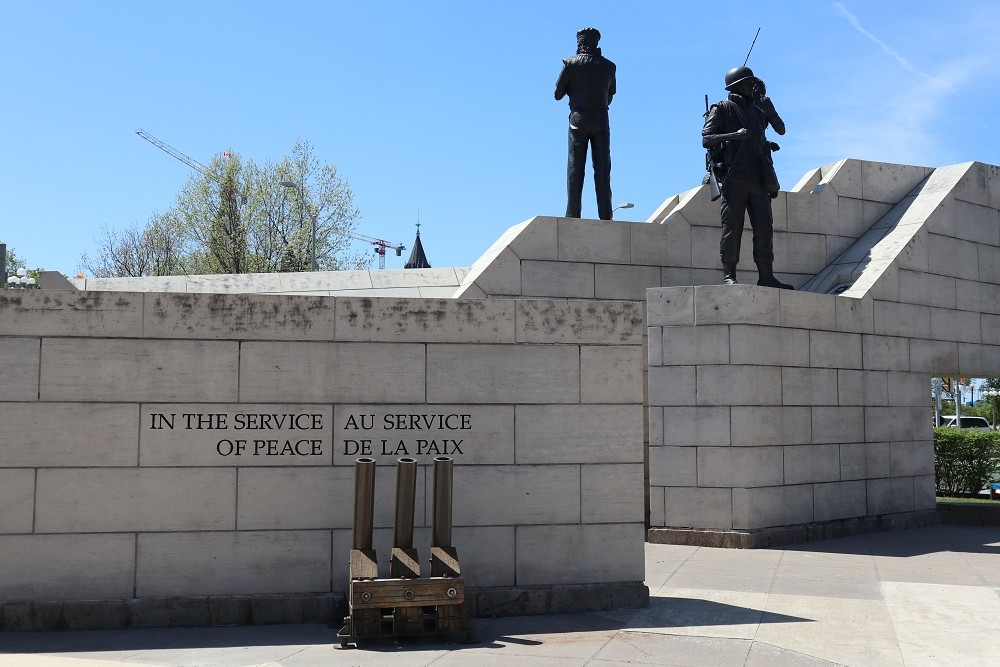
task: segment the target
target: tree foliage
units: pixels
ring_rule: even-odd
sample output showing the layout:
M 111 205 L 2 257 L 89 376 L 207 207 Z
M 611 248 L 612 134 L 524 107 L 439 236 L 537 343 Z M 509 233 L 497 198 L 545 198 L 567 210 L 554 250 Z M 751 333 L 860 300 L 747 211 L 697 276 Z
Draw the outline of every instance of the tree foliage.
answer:
M 1000 434 L 988 431 L 980 431 L 950 427 L 934 428 L 935 467 L 937 494 L 950 496 L 975 495 L 988 483 L 997 479 L 1000 474 Z
M 30 269 L 26 261 L 19 257 L 11 247 L 7 247 L 6 252 L 6 260 L 5 269 L 8 277 L 15 275 L 19 269 L 24 269 L 28 272 L 26 275 L 34 278 L 36 282 L 32 287 L 39 288 L 39 277 L 42 269 L 38 268 Z M 6 285 L 0 285 L 0 289 L 6 287 Z
M 319 162 L 309 141 L 299 140 L 280 162 L 260 164 L 233 153 L 214 157 L 205 174 L 192 176 L 179 192 L 175 204 L 164 214 L 153 214 L 143 228 L 135 225 L 119 232 L 104 228 L 94 257 L 83 256 L 83 268 L 96 277 L 302 271 L 312 266 L 312 227 L 315 223 L 317 269 L 324 270 L 367 268 L 371 257 L 350 250 L 348 232 L 353 231 L 360 214 L 353 202 L 353 192 L 331 164 Z

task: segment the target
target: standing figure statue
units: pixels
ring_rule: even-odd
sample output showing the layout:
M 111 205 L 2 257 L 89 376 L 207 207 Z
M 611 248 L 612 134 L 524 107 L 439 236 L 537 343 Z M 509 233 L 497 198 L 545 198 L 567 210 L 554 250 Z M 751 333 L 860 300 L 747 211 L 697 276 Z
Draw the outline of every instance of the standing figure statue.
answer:
M 723 284 L 737 284 L 736 270 L 739 259 L 744 220 L 748 213 L 753 232 L 753 257 L 758 269 L 758 285 L 794 290 L 791 285 L 780 282 L 773 274 L 773 224 L 771 200 L 778 195 L 779 187 L 770 152 L 778 149 L 778 145 L 766 140 L 765 131 L 769 123 L 779 135 L 785 134 L 785 126 L 768 97 L 763 82 L 755 77 L 751 69 L 745 66 L 731 69 L 725 74 L 725 88 L 729 93 L 728 98 L 713 105 L 709 111 L 702 132 L 702 146 L 710 150 L 712 164 L 721 183 L 721 206 L 722 232 L 720 251 L 723 270 Z
M 581 217 L 581 203 L 588 146 L 588 141 L 591 146 L 599 219 L 610 220 L 613 212 L 610 179 L 611 164 L 610 155 L 610 131 L 608 109 L 616 90 L 616 65 L 602 56 L 598 45 L 601 35 L 596 28 L 584 28 L 577 32 L 577 55 L 563 60 L 564 65 L 556 84 L 555 99 L 560 100 L 568 94 L 570 111 L 567 183 L 568 200 L 566 217 L 577 218 Z

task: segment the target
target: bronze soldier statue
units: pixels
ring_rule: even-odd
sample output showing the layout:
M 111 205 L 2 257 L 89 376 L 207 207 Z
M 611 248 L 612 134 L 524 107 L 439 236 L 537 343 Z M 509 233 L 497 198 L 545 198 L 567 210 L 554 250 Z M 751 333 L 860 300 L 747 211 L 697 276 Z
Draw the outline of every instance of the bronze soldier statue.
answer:
M 785 134 L 785 126 L 768 97 L 763 82 L 755 76 L 750 68 L 744 66 L 731 69 L 725 74 L 725 88 L 729 93 L 728 98 L 713 105 L 708 113 L 702 132 L 702 143 L 712 154 L 712 164 L 721 183 L 721 214 L 723 230 L 720 245 L 721 260 L 723 268 L 723 284 L 737 284 L 736 269 L 739 260 L 744 218 L 748 213 L 753 231 L 753 257 L 758 269 L 758 285 L 794 290 L 791 285 L 779 281 L 773 274 L 773 221 L 770 200 L 778 195 L 779 187 L 770 152 L 778 149 L 778 145 L 766 140 L 765 131 L 770 124 L 779 135 Z
M 588 144 L 591 146 L 599 219 L 610 220 L 613 212 L 610 179 L 611 164 L 610 155 L 610 133 L 608 109 L 616 90 L 616 65 L 602 56 L 598 45 L 601 35 L 596 28 L 584 28 L 577 32 L 577 55 L 563 60 L 564 65 L 556 84 L 555 99 L 560 100 L 568 94 L 570 108 L 567 183 L 568 200 L 566 217 L 579 218 L 581 214 L 581 203 Z

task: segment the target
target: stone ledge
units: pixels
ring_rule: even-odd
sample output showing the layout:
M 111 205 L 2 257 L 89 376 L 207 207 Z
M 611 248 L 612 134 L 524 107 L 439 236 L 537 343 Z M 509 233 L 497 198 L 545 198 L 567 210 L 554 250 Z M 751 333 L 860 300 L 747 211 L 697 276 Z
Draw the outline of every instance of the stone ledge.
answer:
M 133 628 L 184 627 L 317 623 L 339 628 L 347 611 L 347 601 L 342 593 L 308 595 L 231 596 L 20 602 L 0 602 L 0 631 L 116 630 Z M 470 617 L 488 617 L 583 612 L 648 606 L 649 590 L 642 582 L 609 583 L 535 587 L 495 587 L 466 589 L 466 608 Z
M 978 504 L 966 504 L 939 502 L 937 506 L 942 525 L 1000 526 L 1000 502 L 996 502 L 992 505 Z
M 706 530 L 675 528 L 650 528 L 647 532 L 647 541 L 651 543 L 743 549 L 763 548 L 796 543 L 851 536 L 861 534 L 933 526 L 941 524 L 937 510 L 920 511 L 786 526 L 753 530 Z

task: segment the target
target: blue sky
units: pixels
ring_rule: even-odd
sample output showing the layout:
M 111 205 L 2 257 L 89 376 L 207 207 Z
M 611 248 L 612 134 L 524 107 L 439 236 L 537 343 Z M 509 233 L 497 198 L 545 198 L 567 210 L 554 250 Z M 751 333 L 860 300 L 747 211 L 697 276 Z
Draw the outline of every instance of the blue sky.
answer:
M 311 139 L 321 160 L 331 162 L 350 183 L 362 215 L 357 232 L 411 245 L 419 211 L 424 246 L 433 267 L 468 266 L 508 227 L 536 215 L 560 215 L 565 211 L 566 103 L 552 97 L 562 58 L 574 54 L 576 29 L 591 25 L 601 29 L 604 54 L 618 64 L 618 93 L 611 110 L 614 201 L 636 203 L 618 218 L 643 221 L 668 197 L 699 184 L 704 166 L 700 137 L 705 94 L 719 99 L 725 70 L 742 63 L 758 25 L 762 29 L 749 63 L 764 81 L 788 128 L 775 161 L 783 187 L 790 189 L 806 170 L 847 157 L 933 166 L 969 161 L 1000 162 L 996 136 L 1000 75 L 995 53 L 1000 26 L 1000 4 L 993 2 L 731 2 L 597 1 L 315 2 L 96 2 L 40 2 L 0 4 L 0 70 L 4 93 L 0 113 L 0 237 L 31 265 L 74 275 L 102 226 L 125 227 L 169 208 L 191 169 L 135 135 L 139 127 L 203 163 L 228 148 L 260 162 L 280 159 L 299 137 Z M 597 217 L 592 185 L 588 174 L 582 214 Z M 387 268 L 401 268 L 404 258 L 388 257 Z

